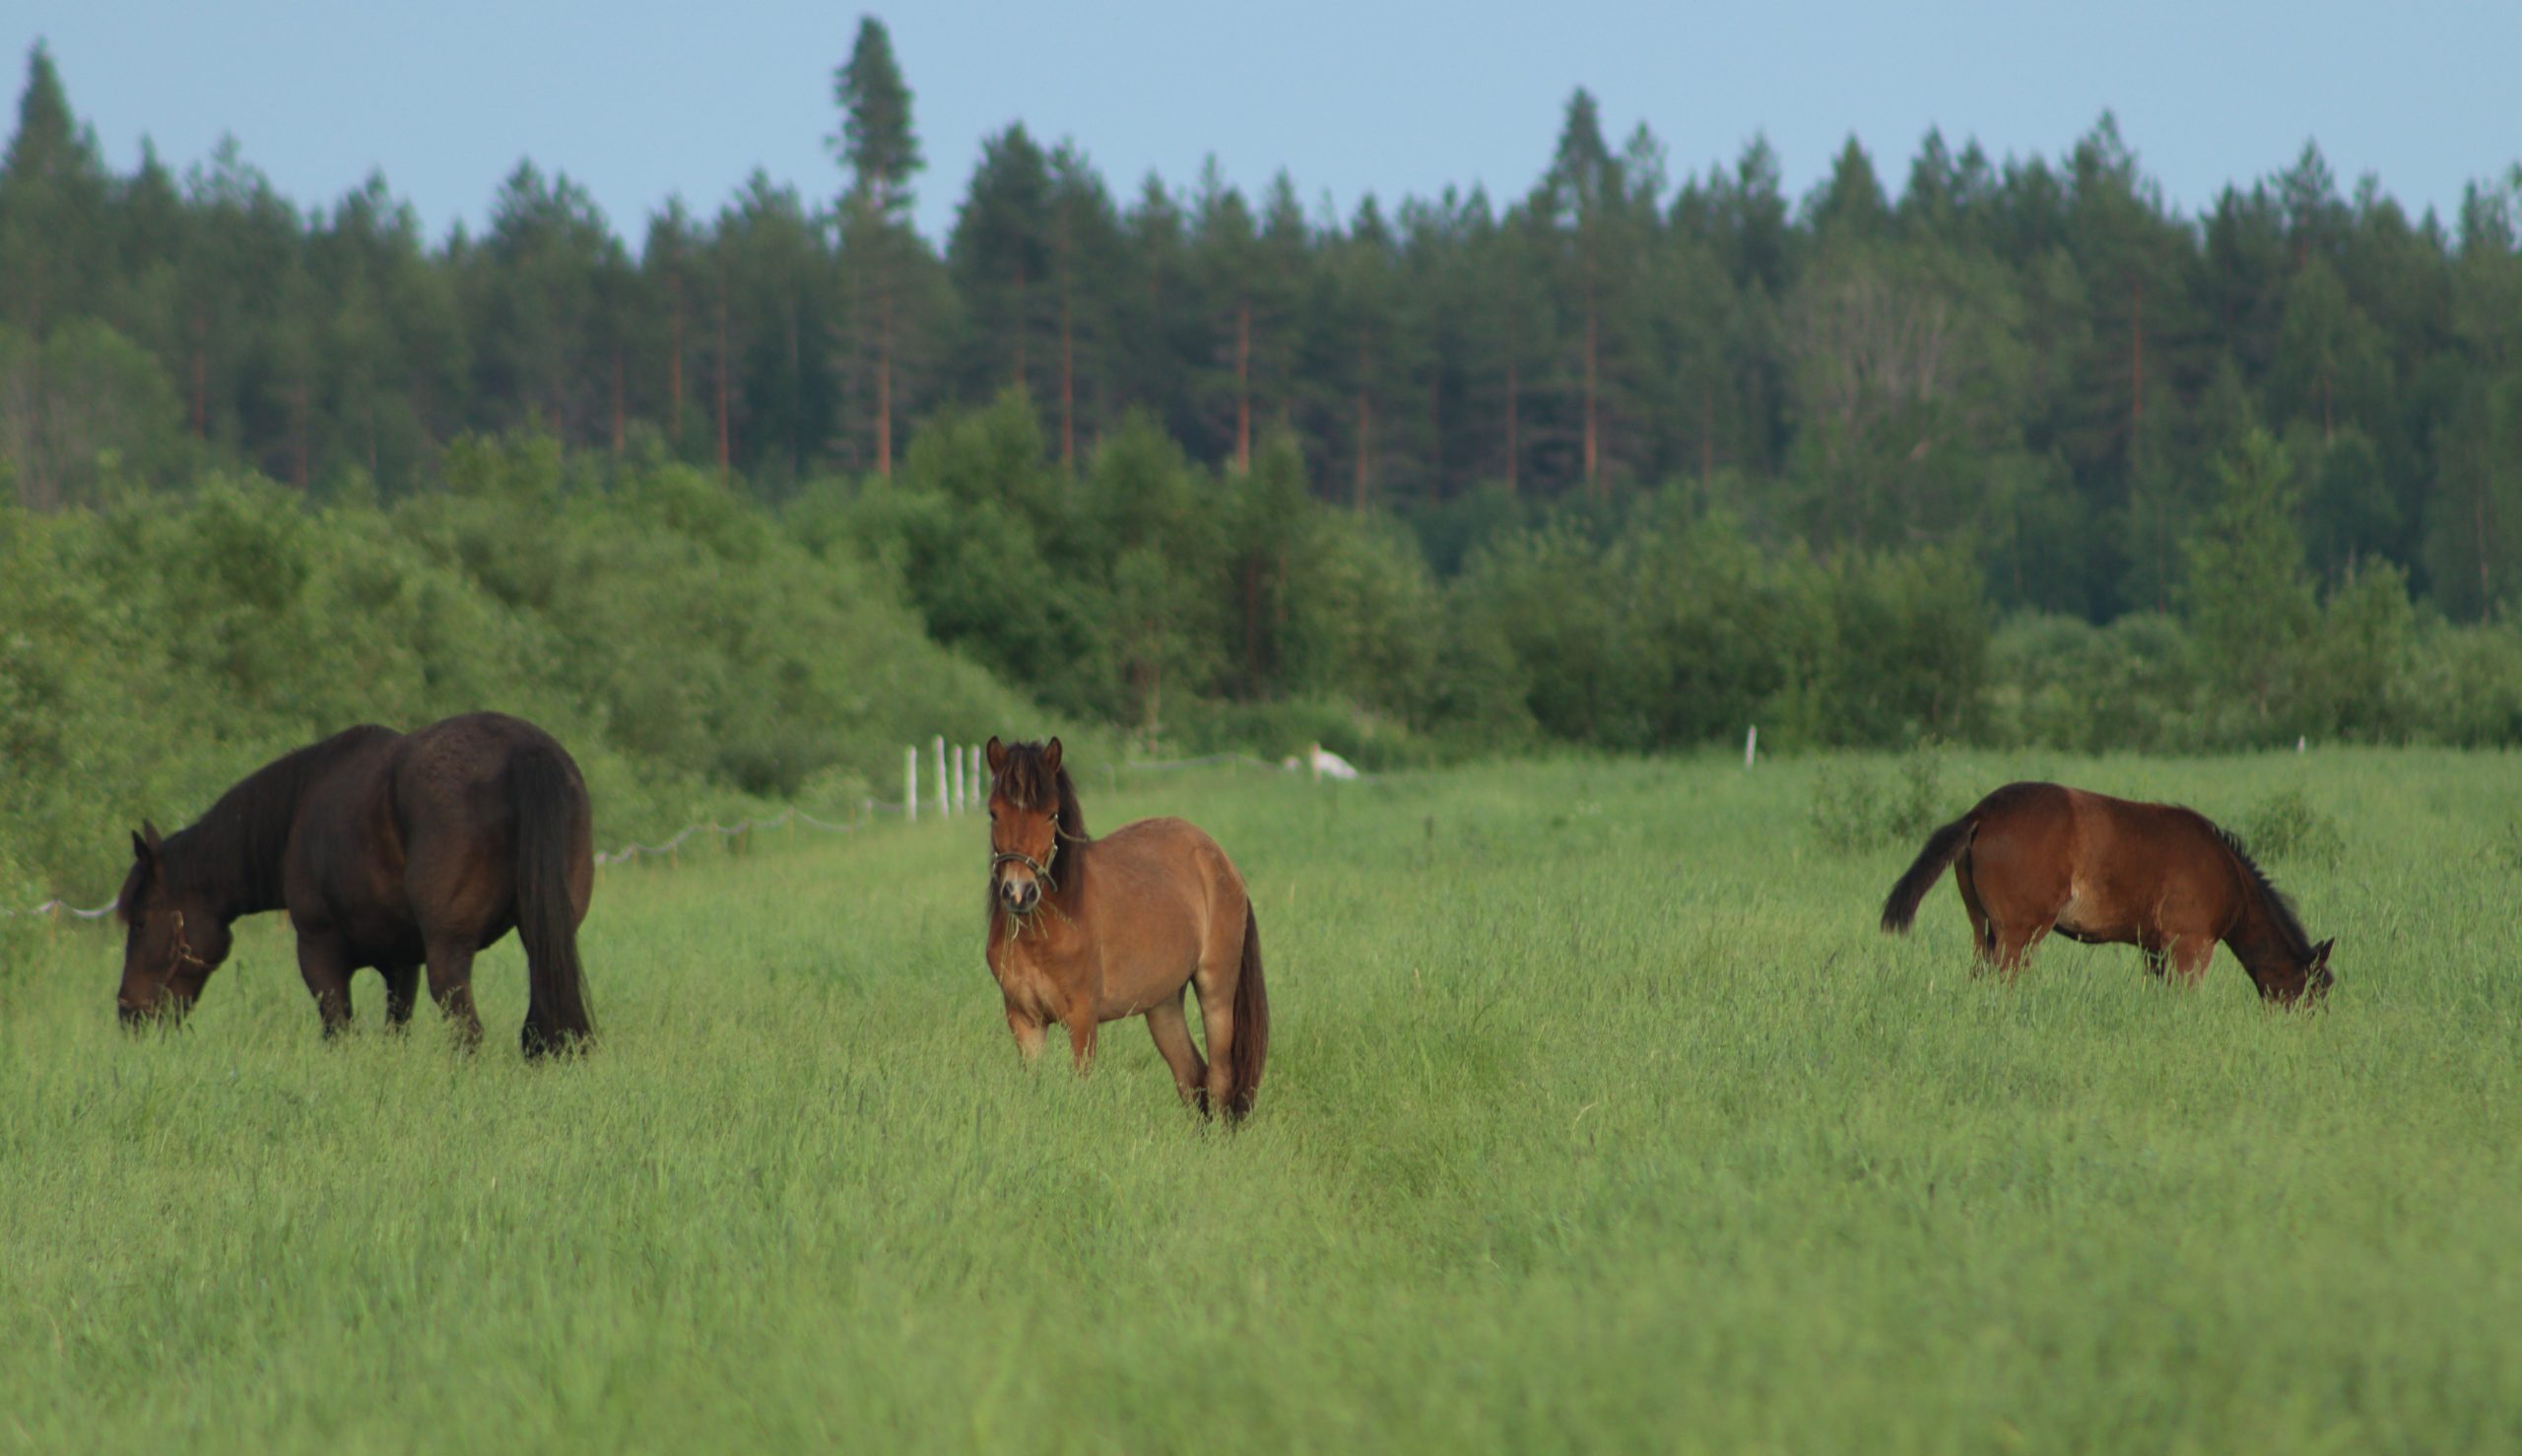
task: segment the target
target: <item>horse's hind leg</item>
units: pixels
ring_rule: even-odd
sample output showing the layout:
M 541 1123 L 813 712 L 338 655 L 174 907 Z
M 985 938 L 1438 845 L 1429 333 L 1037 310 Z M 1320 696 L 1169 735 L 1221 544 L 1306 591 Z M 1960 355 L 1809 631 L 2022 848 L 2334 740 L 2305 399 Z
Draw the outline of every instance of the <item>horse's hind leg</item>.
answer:
M 1976 963 L 1972 969 L 1975 976 L 1981 968 L 1995 964 L 1996 938 L 1991 919 L 1978 894 L 1969 855 L 1966 849 L 1954 865 L 1956 882 L 1972 929 L 1972 942 Z
M 1169 1067 L 1183 1100 L 1198 1107 L 1204 1116 L 1209 1114 L 1211 1103 L 1205 1082 L 1209 1071 L 1192 1043 L 1180 991 L 1174 1000 L 1150 1010 L 1145 1016 L 1158 1048 Z
M 2001 977 L 2010 983 L 2018 976 L 2030 952 L 2049 932 L 2051 924 L 2046 921 L 2015 924 L 1993 923 L 1991 933 L 1993 944 L 1990 960 Z
M 1202 1016 L 1207 1060 L 1206 1079 L 1208 1104 L 1233 1114 L 1232 1051 L 1235 1034 L 1233 1009 L 1240 972 L 1246 911 L 1228 916 L 1218 916 L 1211 926 L 1210 942 L 1193 976 Z
M 406 1027 L 415 1006 L 420 974 L 419 964 L 401 964 L 379 967 L 386 986 L 385 1020 L 389 1028 L 398 1031 Z
M 461 1043 L 469 1049 L 479 1044 L 482 1028 L 470 988 L 470 973 L 476 950 L 469 940 L 446 937 L 431 937 L 427 943 L 426 957 L 431 994 L 447 1020 L 454 1024 Z
M 329 1038 L 348 1028 L 353 1015 L 349 984 L 350 964 L 346 947 L 330 932 L 300 926 L 297 939 L 297 951 L 301 976 L 316 1002 L 324 1033 Z

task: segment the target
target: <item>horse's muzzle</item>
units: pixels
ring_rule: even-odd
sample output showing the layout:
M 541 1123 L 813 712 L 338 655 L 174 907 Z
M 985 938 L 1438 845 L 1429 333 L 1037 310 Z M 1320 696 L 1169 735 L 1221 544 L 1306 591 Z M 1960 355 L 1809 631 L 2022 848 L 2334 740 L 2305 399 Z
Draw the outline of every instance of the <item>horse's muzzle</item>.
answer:
M 124 1030 L 135 1033 L 157 1026 L 172 1027 L 181 1024 L 189 1004 L 180 998 L 166 994 L 154 1000 L 117 998 L 117 1017 Z
M 1021 916 L 1031 913 L 1040 899 L 1040 886 L 1032 879 L 1019 880 L 1010 878 L 1001 884 L 1001 900 L 1011 912 Z

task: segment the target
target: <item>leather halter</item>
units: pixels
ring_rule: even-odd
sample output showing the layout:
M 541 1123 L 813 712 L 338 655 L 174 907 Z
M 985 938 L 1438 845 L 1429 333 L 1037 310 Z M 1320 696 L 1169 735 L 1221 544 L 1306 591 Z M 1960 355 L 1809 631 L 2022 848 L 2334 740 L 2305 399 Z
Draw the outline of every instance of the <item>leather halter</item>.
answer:
M 172 948 L 173 956 L 166 974 L 169 980 L 178 971 L 187 965 L 196 966 L 208 971 L 210 967 L 206 960 L 192 951 L 185 933 L 184 916 L 180 910 L 174 910 L 173 944 Z
M 1019 863 L 1029 869 L 1043 884 L 1046 893 L 1056 893 L 1057 883 L 1051 869 L 1057 859 L 1062 834 L 1057 814 L 1051 816 L 1053 837 L 1047 858 L 1040 862 L 1021 851 L 1010 850 L 994 852 L 991 862 L 991 870 L 994 876 L 1000 867 L 1009 863 Z

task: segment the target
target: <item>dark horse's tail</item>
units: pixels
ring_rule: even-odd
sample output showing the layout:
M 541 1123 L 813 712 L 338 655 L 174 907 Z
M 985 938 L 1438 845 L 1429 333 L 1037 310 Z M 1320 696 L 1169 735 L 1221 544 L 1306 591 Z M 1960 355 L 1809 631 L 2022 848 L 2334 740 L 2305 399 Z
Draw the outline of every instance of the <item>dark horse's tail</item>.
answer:
M 527 1056 L 568 1051 L 591 1036 L 594 1028 L 585 1002 L 569 880 L 577 818 L 582 811 L 582 790 L 558 747 L 537 743 L 523 749 L 511 762 L 510 779 L 516 826 L 515 861 L 518 929 L 529 966 L 529 1008 L 520 1040 Z
M 1933 831 L 1909 868 L 1894 885 L 1886 903 L 1881 922 L 1886 933 L 1906 933 L 1922 900 L 1939 877 L 1965 849 L 1976 825 L 1975 811 Z
M 1249 1112 L 1263 1075 L 1269 1040 L 1269 1018 L 1256 912 L 1248 905 L 1237 983 L 1233 998 L 1231 1038 L 1228 1054 L 1230 1078 L 1225 1113 L 1230 1121 L 1239 1121 Z

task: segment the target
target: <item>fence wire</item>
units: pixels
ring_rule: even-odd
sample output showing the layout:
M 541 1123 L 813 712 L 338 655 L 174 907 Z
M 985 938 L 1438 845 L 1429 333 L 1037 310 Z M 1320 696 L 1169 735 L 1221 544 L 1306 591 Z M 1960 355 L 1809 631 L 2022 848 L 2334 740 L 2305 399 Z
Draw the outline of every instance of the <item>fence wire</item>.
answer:
M 623 864 L 644 856 L 674 855 L 685 842 L 705 831 L 722 841 L 751 831 L 778 828 L 797 823 L 827 833 L 849 833 L 860 829 L 860 823 L 827 821 L 792 805 L 777 815 L 723 825 L 710 820 L 690 825 L 661 843 L 649 844 L 633 840 L 614 850 L 598 850 L 592 858 L 597 865 Z M 1304 772 L 1302 763 L 1273 763 L 1246 754 L 1224 753 L 1183 760 L 1131 761 L 1117 765 L 1124 771 L 1165 771 L 1228 764 L 1253 767 L 1275 772 Z M 46 915 L 61 911 L 84 920 L 95 920 L 113 913 L 113 901 L 92 909 L 78 907 L 57 896 L 23 911 L 0 906 L 0 915 Z M 865 806 L 870 816 L 901 816 L 906 812 L 901 804 L 871 800 Z

